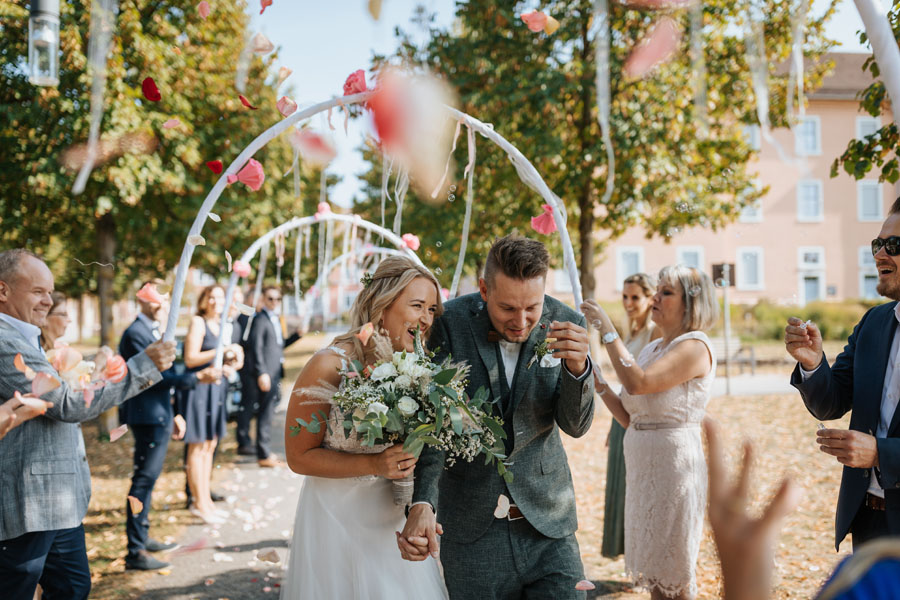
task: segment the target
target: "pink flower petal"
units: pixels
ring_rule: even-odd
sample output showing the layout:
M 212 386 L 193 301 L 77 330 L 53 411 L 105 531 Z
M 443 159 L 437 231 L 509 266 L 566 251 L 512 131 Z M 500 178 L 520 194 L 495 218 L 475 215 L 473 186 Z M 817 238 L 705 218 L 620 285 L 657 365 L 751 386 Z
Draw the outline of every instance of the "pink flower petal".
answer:
M 157 102 L 161 100 L 161 94 L 153 78 L 151 77 L 146 77 L 142 82 L 142 93 L 146 99 L 153 102 Z
M 121 355 L 116 355 L 107 360 L 103 375 L 104 379 L 111 383 L 116 383 L 124 379 L 128 371 L 127 364 Z
M 137 515 L 143 511 L 143 503 L 137 498 L 133 496 L 129 495 L 127 498 L 130 508 L 132 514 Z
M 675 22 L 670 17 L 662 17 L 650 32 L 631 53 L 627 59 L 623 70 L 627 77 L 638 78 L 646 76 L 654 67 L 670 58 L 676 51 L 681 39 L 681 31 Z
M 292 114 L 297 110 L 298 106 L 296 102 L 285 96 L 283 96 L 277 101 L 276 105 L 280 113 L 285 117 L 286 117 Z
M 267 7 L 272 5 L 273 4 L 273 0 L 261 0 L 261 6 L 260 15 L 262 15 Z
M 305 161 L 313 165 L 321 168 L 327 166 L 335 157 L 337 153 L 336 148 L 329 138 L 310 129 L 305 129 L 292 132 L 289 139 L 292 145 L 302 156 Z
M 171 553 L 174 555 L 175 554 L 195 552 L 201 550 L 205 548 L 207 544 L 207 540 L 205 538 L 201 538 L 191 543 L 183 546 L 182 546 Z
M 59 373 L 63 373 L 72 369 L 79 365 L 83 358 L 79 352 L 65 344 L 47 352 L 46 358 L 53 368 Z
M 541 11 L 533 11 L 529 13 L 523 13 L 521 16 L 522 21 L 526 24 L 530 31 L 537 33 L 543 30 L 547 22 L 547 15 Z
M 34 380 L 36 375 L 35 371 L 26 365 L 22 356 L 21 353 L 17 353 L 14 359 L 14 364 L 15 368 L 24 374 L 26 378 L 30 381 Z
M 177 127 L 182 124 L 181 123 L 179 119 L 175 118 L 167 120 L 163 125 L 163 129 L 172 129 Z
M 374 332 L 374 326 L 371 322 L 367 322 L 355 336 L 359 339 L 363 346 L 366 346 Z
M 223 164 L 221 160 L 213 160 L 211 161 L 207 161 L 206 164 L 207 167 L 216 174 L 221 174 L 223 168 Z
M 251 41 L 250 48 L 253 53 L 263 55 L 270 53 L 275 49 L 274 45 L 266 36 L 261 33 L 257 33 Z
M 587 591 L 594 590 L 596 587 L 591 581 L 587 580 L 581 580 L 576 584 L 575 589 L 581 591 Z
M 128 430 L 127 424 L 123 424 L 110 431 L 109 436 L 110 434 L 110 442 L 114 442 L 121 438 Z
M 415 235 L 410 233 L 406 233 L 401 236 L 405 246 L 413 251 L 417 251 L 420 246 L 420 242 L 419 238 Z
M 61 385 L 60 381 L 48 373 L 44 372 L 38 372 L 32 382 L 32 395 L 39 397 L 57 388 Z
M 233 266 L 232 271 L 240 277 L 244 278 L 249 277 L 251 271 L 251 267 L 249 263 L 245 261 L 241 260 L 235 260 Z
M 441 288 L 441 295 L 443 300 L 445 301 L 449 300 L 450 294 L 450 290 L 446 288 Z
M 251 158 L 243 168 L 235 175 L 228 175 L 228 182 L 231 183 L 238 181 L 245 184 L 253 191 L 259 191 L 265 180 L 265 175 L 262 164 Z
M 545 235 L 549 235 L 557 230 L 556 224 L 552 212 L 552 207 L 547 204 L 543 204 L 544 213 L 531 219 L 531 227 L 537 232 Z
M 278 77 L 275 87 L 276 89 L 281 86 L 282 83 L 292 74 L 292 70 L 286 67 L 282 66 L 279 70 Z
M 94 398 L 95 392 L 93 387 L 89 386 L 83 391 L 83 396 L 86 408 L 90 408 L 91 405 Z
M 346 96 L 364 92 L 367 91 L 367 87 L 366 83 L 364 70 L 360 69 L 355 71 L 348 76 L 343 86 L 343 95 Z
M 257 107 L 253 106 L 250 102 L 245 96 L 241 95 L 239 95 L 239 99 L 240 101 L 244 106 L 253 110 L 257 110 Z
M 548 15 L 546 21 L 545 25 L 543 29 L 547 35 L 551 35 L 559 29 L 560 25 L 559 21 L 553 17 Z
M 197 8 L 199 15 L 205 20 L 209 15 L 211 11 L 210 5 L 206 0 L 202 0 L 198 5 Z
M 48 404 L 44 401 L 29 394 L 22 395 L 19 391 L 14 391 L 14 398 L 16 399 L 23 405 L 40 410 L 43 415 L 48 408 Z
M 137 299 L 152 304 L 161 304 L 165 302 L 165 299 L 163 295 L 159 293 L 155 284 L 150 283 L 146 283 L 136 294 Z

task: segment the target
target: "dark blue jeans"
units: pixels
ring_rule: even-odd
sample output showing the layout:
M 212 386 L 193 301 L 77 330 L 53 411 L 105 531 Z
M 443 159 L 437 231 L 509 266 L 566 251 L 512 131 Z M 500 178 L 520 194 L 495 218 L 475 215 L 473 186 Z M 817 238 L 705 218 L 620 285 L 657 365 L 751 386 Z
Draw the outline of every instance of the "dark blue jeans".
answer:
M 16 538 L 0 541 L 0 596 L 8 600 L 32 600 L 38 582 L 43 587 L 43 600 L 87 600 L 91 587 L 91 578 L 86 550 L 84 528 L 80 525 L 76 528 L 26 533 Z
M 166 426 L 150 425 L 131 425 L 131 431 L 134 437 L 134 471 L 128 496 L 133 496 L 143 503 L 143 510 L 137 515 L 132 513 L 130 503 L 126 502 L 126 528 L 128 555 L 134 557 L 145 548 L 148 539 L 149 523 L 148 515 L 151 508 L 151 497 L 153 488 L 162 470 L 173 425 L 171 421 Z

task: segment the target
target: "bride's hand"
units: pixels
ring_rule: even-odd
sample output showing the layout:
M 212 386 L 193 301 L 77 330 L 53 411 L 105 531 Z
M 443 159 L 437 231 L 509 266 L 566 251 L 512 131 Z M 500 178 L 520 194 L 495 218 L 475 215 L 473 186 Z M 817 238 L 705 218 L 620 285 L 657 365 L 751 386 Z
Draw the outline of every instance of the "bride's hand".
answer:
M 395 444 L 382 452 L 373 456 L 375 474 L 390 479 L 401 479 L 405 477 L 413 475 L 414 469 L 417 459 L 414 455 L 404 452 L 402 444 Z

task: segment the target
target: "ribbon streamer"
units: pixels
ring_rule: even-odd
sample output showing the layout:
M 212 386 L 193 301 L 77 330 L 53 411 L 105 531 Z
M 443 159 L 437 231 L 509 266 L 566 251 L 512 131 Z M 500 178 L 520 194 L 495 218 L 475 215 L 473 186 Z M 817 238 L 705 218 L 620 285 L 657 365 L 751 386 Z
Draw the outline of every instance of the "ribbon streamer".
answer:
M 595 81 L 598 109 L 598 120 L 601 131 L 602 140 L 607 152 L 607 175 L 605 191 L 601 201 L 604 205 L 608 204 L 614 191 L 615 171 L 615 160 L 610 131 L 610 113 L 611 103 L 609 59 L 610 55 L 610 30 L 607 0 L 595 0 L 594 11 L 594 21 L 598 27 L 594 38 L 596 71 Z
M 79 195 L 84 191 L 87 181 L 97 159 L 100 128 L 103 116 L 103 108 L 107 76 L 107 62 L 117 6 L 117 0 L 94 0 L 92 4 L 90 38 L 88 53 L 90 71 L 92 76 L 90 126 L 86 158 L 78 174 L 72 189 L 73 195 Z
M 254 309 L 260 304 L 262 288 L 266 270 L 269 250 L 269 241 L 267 240 L 264 245 L 258 269 L 257 278 L 254 289 L 253 304 Z M 243 341 L 247 341 L 253 321 L 256 315 L 256 311 L 254 314 L 249 316 L 248 321 L 242 336 Z M 227 316 L 227 310 L 222 314 Z M 219 330 L 224 332 L 224 329 Z
M 451 149 L 447 159 L 442 177 L 430 195 L 432 199 L 435 199 L 445 183 L 449 170 L 453 155 L 456 149 L 458 140 L 461 131 L 462 121 L 457 121 Z
M 409 172 L 407 167 L 401 167 L 398 172 L 395 182 L 394 191 L 394 200 L 396 204 L 396 211 L 393 226 L 393 231 L 396 235 L 400 235 L 402 219 L 402 213 L 405 197 L 409 188 Z
M 300 307 L 300 270 L 302 259 L 302 251 L 303 229 L 298 229 L 295 243 L 294 256 L 293 281 L 294 291 L 293 289 L 294 301 L 294 306 L 299 315 Z
M 691 29 L 691 53 L 695 116 L 698 122 L 698 133 L 703 137 L 707 137 L 709 132 L 707 105 L 707 87 L 706 83 L 707 73 L 704 50 L 703 27 L 703 3 L 698 1 L 693 4 L 690 17 Z
M 799 5 L 792 15 L 792 43 L 791 58 L 786 93 L 786 114 L 789 127 L 793 122 L 794 94 L 796 84 L 797 99 L 800 117 L 805 116 L 804 87 L 803 44 L 805 40 L 804 30 L 808 8 L 808 0 L 799 0 Z
M 476 158 L 476 150 L 475 131 L 471 126 L 467 126 L 468 162 L 463 173 L 467 178 L 466 205 L 462 232 L 461 237 L 461 244 L 456 267 L 449 292 L 449 296 L 451 299 L 456 297 L 467 248 L 473 201 L 473 186 L 474 170 Z

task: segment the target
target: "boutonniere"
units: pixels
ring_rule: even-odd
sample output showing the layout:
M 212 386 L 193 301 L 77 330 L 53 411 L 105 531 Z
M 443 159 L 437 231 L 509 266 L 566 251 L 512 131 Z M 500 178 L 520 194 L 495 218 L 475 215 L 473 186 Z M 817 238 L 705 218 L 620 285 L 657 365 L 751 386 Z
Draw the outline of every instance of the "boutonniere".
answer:
M 540 366 L 546 368 L 556 367 L 561 363 L 561 359 L 554 356 L 552 351 L 549 347 L 549 342 L 546 337 L 535 345 L 534 354 L 525 367 L 530 368 L 534 363 L 539 361 Z M 542 330 L 546 330 L 546 324 L 542 323 L 540 326 Z

